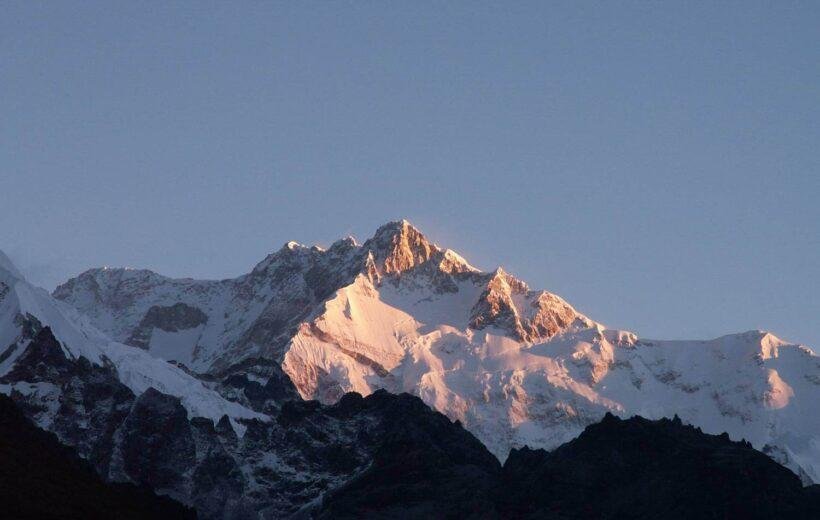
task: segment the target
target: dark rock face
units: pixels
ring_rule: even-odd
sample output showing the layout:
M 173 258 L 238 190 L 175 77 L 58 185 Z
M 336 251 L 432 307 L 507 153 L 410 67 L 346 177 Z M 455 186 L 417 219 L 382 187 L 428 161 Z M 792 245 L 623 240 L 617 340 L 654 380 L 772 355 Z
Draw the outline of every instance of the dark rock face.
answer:
M 820 503 L 812 494 L 817 492 L 804 489 L 798 477 L 746 443 L 730 441 L 726 434 L 715 436 L 702 433 L 699 429 L 681 424 L 680 419 L 652 421 L 638 417 L 622 420 L 608 414 L 600 423 L 590 426 L 576 439 L 549 453 L 542 450 L 514 450 L 505 464 L 498 502 L 506 517 L 515 518 L 761 518 L 818 518 Z
M 288 401 L 301 399 L 290 379 L 277 364 L 271 364 L 267 371 L 267 380 L 264 384 L 258 381 L 250 379 L 247 374 L 239 373 L 227 377 L 219 384 L 218 389 L 221 395 L 228 399 L 244 405 L 256 411 L 268 414 L 274 413 L 281 408 L 282 404 Z M 263 361 L 252 360 L 262 365 Z
M 253 420 L 235 424 L 225 416 L 215 424 L 209 418 L 189 418 L 179 399 L 150 388 L 137 397 L 118 380 L 114 367 L 93 365 L 84 358 L 69 359 L 48 328 L 42 328 L 1 383 L 13 386 L 12 396 L 30 417 L 44 424 L 91 462 L 104 479 L 141 484 L 195 507 L 203 518 L 279 518 L 294 514 L 305 505 L 350 481 L 378 460 L 381 467 L 392 467 L 397 479 L 418 458 L 411 475 L 420 480 L 429 469 L 439 476 L 413 491 L 420 502 L 435 484 L 457 479 L 461 467 L 477 474 L 466 481 L 476 486 L 485 486 L 487 472 L 499 472 L 498 463 L 481 444 L 462 428 L 409 395 L 393 395 L 380 391 L 366 398 L 351 393 L 333 407 L 299 399 L 286 377 L 269 379 L 265 386 L 245 378 L 228 381 L 248 400 L 269 411 L 271 421 Z M 33 386 L 52 389 L 52 395 L 28 391 Z M 407 460 L 390 460 L 391 453 L 406 453 Z M 433 497 L 418 511 L 427 511 L 437 503 Z M 488 470 L 473 470 L 477 466 L 487 466 Z M 366 475 L 359 485 L 366 485 Z
M 187 415 L 178 398 L 163 394 L 150 387 L 136 400 L 118 433 L 119 439 L 119 453 L 122 460 L 122 472 L 137 483 L 151 486 L 159 491 L 170 491 L 179 497 L 187 494 L 184 471 L 196 464 L 196 449 L 191 426 L 188 420 Z
M 113 438 L 117 426 L 127 417 L 135 397 L 132 392 L 119 381 L 113 368 L 94 365 L 84 358 L 69 360 L 49 328 L 45 327 L 38 330 L 9 373 L 0 379 L 0 383 L 12 385 L 11 397 L 24 412 L 39 425 L 45 425 L 58 436 L 61 441 L 75 448 L 81 456 L 88 459 L 102 474 L 106 474 L 111 454 Z M 30 394 L 25 391 L 25 386 L 43 384 L 51 388 L 52 392 Z
M 151 388 L 138 397 L 119 381 L 114 367 L 94 365 L 84 358 L 69 359 L 47 326 L 36 334 L 16 362 L 13 368 L 0 382 L 12 386 L 11 397 L 29 417 L 55 433 L 61 441 L 74 448 L 107 480 L 117 482 L 132 482 L 171 496 L 207 512 L 202 516 L 221 513 L 225 507 L 231 507 L 230 499 L 238 503 L 241 490 L 236 490 L 236 482 L 224 482 L 237 479 L 236 462 L 227 456 L 211 420 L 199 418 L 189 419 L 179 400 Z M 27 391 L 33 386 L 53 389 L 48 393 Z M 214 477 L 206 477 L 216 466 L 219 470 Z
M 288 517 L 324 493 L 331 492 L 341 486 L 368 487 L 372 469 L 381 460 L 399 478 L 420 479 L 428 469 L 436 469 L 433 460 L 442 460 L 449 469 L 438 478 L 420 486 L 414 492 L 420 502 L 424 500 L 423 495 L 447 477 L 458 477 L 458 471 L 451 468 L 485 465 L 495 471 L 499 469 L 497 460 L 468 432 L 442 415 L 431 410 L 417 398 L 407 394 L 395 395 L 379 391 L 365 398 L 357 394 L 347 394 L 334 406 L 324 406 L 314 401 L 292 401 L 285 403 L 271 426 L 255 421 L 247 423 L 247 430 L 239 445 L 244 460 L 258 460 L 275 455 L 279 462 L 276 466 L 255 465 L 252 470 L 256 476 L 256 486 L 264 485 L 264 489 L 249 489 L 249 495 L 269 496 L 270 506 L 263 510 L 274 518 Z M 429 448 L 434 455 L 412 470 L 406 463 L 422 453 Z M 391 455 L 412 447 L 405 460 L 391 459 Z M 438 500 L 435 496 L 426 500 L 431 502 L 418 510 L 425 511 Z M 402 485 L 403 481 L 397 480 L 394 485 Z M 480 477 L 486 476 L 479 470 Z
M 180 302 L 170 306 L 163 306 L 155 305 L 150 308 L 143 318 L 126 343 L 130 345 L 145 349 L 149 347 L 152 333 L 155 328 L 168 332 L 174 332 L 191 329 L 207 323 L 208 319 L 207 315 L 200 309 Z
M 191 495 L 198 508 L 203 511 L 233 511 L 234 517 L 250 516 L 253 510 L 248 506 L 243 505 L 241 498 L 245 487 L 245 481 L 238 463 L 231 453 L 236 444 L 237 436 L 229 424 L 231 438 L 226 438 L 224 434 L 216 428 L 211 420 L 200 418 L 195 418 L 190 421 L 197 452 L 195 457 L 198 461 L 191 476 Z
M 194 512 L 168 498 L 157 496 L 147 489 L 127 484 L 106 484 L 88 463 L 79 458 L 73 450 L 61 444 L 55 435 L 39 429 L 27 419 L 10 398 L 0 394 L 0 505 L 0 514 L 4 518 L 29 519 L 72 518 L 95 519 L 197 518 Z

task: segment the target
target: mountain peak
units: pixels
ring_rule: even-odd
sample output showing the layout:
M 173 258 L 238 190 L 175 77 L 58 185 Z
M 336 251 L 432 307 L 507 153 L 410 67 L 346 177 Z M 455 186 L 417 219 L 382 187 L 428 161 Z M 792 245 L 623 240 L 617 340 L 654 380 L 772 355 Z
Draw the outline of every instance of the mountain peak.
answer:
M 292 240 L 285 243 L 277 252 L 277 254 L 290 254 L 290 253 L 302 251 L 310 249 L 306 246 L 298 242 Z
M 492 274 L 489 284 L 489 287 L 494 289 L 503 291 L 510 294 L 526 294 L 530 290 L 528 285 L 526 283 L 505 271 L 500 265 Z
M 411 223 L 405 219 L 396 220 L 388 222 L 377 229 L 372 240 L 375 239 L 383 239 L 398 236 L 413 234 L 421 235 L 421 232 Z
M 347 237 L 337 240 L 331 244 L 330 249 L 347 249 L 359 246 L 359 245 L 355 237 L 351 235 L 347 236 Z
M 434 253 L 440 252 L 439 248 L 433 244 L 415 227 L 408 221 L 403 219 L 398 221 L 389 222 L 378 229 L 372 238 L 365 242 L 364 248 L 373 252 L 376 265 L 386 274 L 403 272 L 429 260 Z
M 450 249 L 445 249 L 442 260 L 438 267 L 443 271 L 452 273 L 457 272 L 461 273 L 468 272 L 478 273 L 480 270 L 469 264 L 469 262 L 456 252 Z

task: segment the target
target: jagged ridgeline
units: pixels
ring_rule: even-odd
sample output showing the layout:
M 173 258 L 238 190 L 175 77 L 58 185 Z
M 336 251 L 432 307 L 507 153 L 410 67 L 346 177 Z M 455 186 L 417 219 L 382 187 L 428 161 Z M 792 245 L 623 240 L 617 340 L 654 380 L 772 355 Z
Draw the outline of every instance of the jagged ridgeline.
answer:
M 522 448 L 555 450 L 610 413 L 619 416 L 673 417 L 713 434 L 729 433 L 722 441 L 765 458 L 729 457 L 728 482 L 775 460 L 790 468 L 774 483 L 750 477 L 749 489 L 776 488 L 775 496 L 792 496 L 796 513 L 810 506 L 811 489 L 798 486 L 817 481 L 820 465 L 820 361 L 809 347 L 785 343 L 769 333 L 753 331 L 706 341 L 653 341 L 608 328 L 588 318 L 553 293 L 534 290 L 502 269 L 483 273 L 451 250 L 438 247 L 406 221 L 388 223 L 362 244 L 348 237 L 325 249 L 288 243 L 245 275 L 222 281 L 172 279 L 144 270 L 95 268 L 59 286 L 52 295 L 31 285 L 0 255 L 0 387 L 33 422 L 78 451 L 105 480 L 138 483 L 196 508 L 203 518 L 343 517 L 368 511 L 386 517 L 484 514 L 507 516 L 583 514 L 576 502 L 550 502 L 561 489 L 558 452 L 530 452 Z M 495 493 L 539 467 L 547 481 L 526 487 L 532 507 L 521 510 Z M 659 488 L 628 488 L 626 480 L 611 484 L 636 500 L 639 491 L 673 493 Z M 650 463 L 643 471 L 658 487 L 669 475 Z M 604 517 L 619 507 L 615 495 L 589 514 Z M 599 456 L 619 457 L 624 447 L 613 440 Z M 671 427 L 670 442 L 693 440 Z M 648 461 L 624 460 L 627 473 Z M 696 490 L 694 478 L 677 480 Z M 717 493 L 713 506 L 729 499 Z M 685 467 L 696 473 L 709 466 Z

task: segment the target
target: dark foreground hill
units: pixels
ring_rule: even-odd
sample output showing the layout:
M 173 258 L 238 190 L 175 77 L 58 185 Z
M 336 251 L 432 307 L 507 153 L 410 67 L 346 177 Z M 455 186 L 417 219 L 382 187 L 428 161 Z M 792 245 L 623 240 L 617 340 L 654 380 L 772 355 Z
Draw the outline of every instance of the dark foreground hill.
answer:
M 796 475 L 744 442 L 732 442 L 727 435 L 709 435 L 674 418 L 652 421 L 639 417 L 623 420 L 608 414 L 602 422 L 588 427 L 581 436 L 551 452 L 526 449 L 512 451 L 501 472 L 494 464 L 475 459 L 471 465 L 451 454 L 425 448 L 426 440 L 412 428 L 386 441 L 369 469 L 325 500 L 316 516 L 323 518 L 485 518 L 536 519 L 820 519 L 820 486 L 804 488 Z
M 149 490 L 131 485 L 105 483 L 91 467 L 77 456 L 74 450 L 59 443 L 55 435 L 39 429 L 26 418 L 10 398 L 0 393 L 0 517 L 19 519 L 136 519 L 160 518 L 193 519 L 197 517 L 193 511 L 166 497 L 159 497 Z
M 820 510 L 816 485 L 805 489 L 795 474 L 744 442 L 732 442 L 727 435 L 708 435 L 676 418 L 652 421 L 639 417 L 623 420 L 608 414 L 600 423 L 589 426 L 579 437 L 551 452 L 525 449 L 512 452 L 504 467 L 502 492 L 499 496 L 500 507 L 511 518 L 657 518 L 680 519 L 711 518 L 719 519 L 742 518 L 820 518 Z
M 370 445 L 369 465 L 345 464 L 353 473 L 346 483 L 292 515 L 297 518 L 344 519 L 464 518 L 485 519 L 703 519 L 820 519 L 820 487 L 803 488 L 797 476 L 745 442 L 733 442 L 725 435 L 707 435 L 675 418 L 652 421 L 637 417 L 623 420 L 608 414 L 602 422 L 588 427 L 581 436 L 551 452 L 527 449 L 513 450 L 503 468 L 473 436 L 407 393 L 397 396 L 381 391 L 366 398 L 350 393 L 332 408 L 313 402 L 295 402 L 283 408 L 277 423 L 286 430 L 296 432 L 328 425 L 320 418 L 366 418 L 371 427 L 353 435 L 359 444 Z M 174 501 L 133 485 L 105 483 L 72 449 L 60 444 L 55 436 L 34 426 L 8 397 L 0 395 L 0 500 L 3 518 L 195 518 L 195 513 Z M 340 445 L 334 449 L 314 452 L 328 463 L 348 453 Z

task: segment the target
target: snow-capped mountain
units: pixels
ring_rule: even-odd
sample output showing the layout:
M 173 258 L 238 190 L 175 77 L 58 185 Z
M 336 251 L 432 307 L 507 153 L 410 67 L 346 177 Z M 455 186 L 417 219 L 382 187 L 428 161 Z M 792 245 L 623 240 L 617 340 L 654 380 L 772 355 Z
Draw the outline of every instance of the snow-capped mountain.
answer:
M 331 406 L 301 400 L 287 377 L 269 377 L 264 385 L 233 374 L 217 385 L 213 378 L 195 378 L 187 370 L 140 349 L 110 340 L 67 305 L 54 299 L 46 292 L 30 285 L 0 252 L 0 339 L 6 347 L 0 352 L 0 393 L 8 394 L 15 405 L 38 426 L 55 434 L 60 441 L 74 449 L 107 481 L 136 483 L 196 508 L 201 519 L 277 519 L 299 514 L 300 509 L 320 503 L 323 494 L 339 487 L 371 465 L 374 455 L 383 451 L 385 442 L 413 431 L 424 441 L 420 447 L 431 452 L 493 467 L 497 462 L 481 443 L 459 425 L 426 407 L 417 397 L 376 392 L 366 398 L 352 393 Z M 36 500 L 37 490 L 25 490 L 25 500 Z M 265 412 L 260 413 L 240 404 L 239 400 Z M 231 399 L 227 399 L 209 386 L 216 386 Z M 0 422 L 7 426 L 10 416 L 2 415 Z
M 622 416 L 637 414 L 652 418 L 676 415 L 710 433 L 728 432 L 734 440 L 746 439 L 795 471 L 807 482 L 820 480 L 820 360 L 809 347 L 787 343 L 766 332 L 753 331 L 706 341 L 649 341 L 625 331 L 612 330 L 584 316 L 557 295 L 534 290 L 505 271 L 480 272 L 455 252 L 435 246 L 405 220 L 384 225 L 361 246 L 348 237 L 325 249 L 289 243 L 262 261 L 248 274 L 235 279 L 215 281 L 167 278 L 146 270 L 92 269 L 56 288 L 54 297 L 76 308 L 98 328 L 116 340 L 161 359 L 172 360 L 209 379 L 232 377 L 261 383 L 286 372 L 303 398 L 332 403 L 351 390 L 367 395 L 379 388 L 416 394 L 434 408 L 463 424 L 503 460 L 511 448 L 523 446 L 553 448 L 571 439 L 609 411 Z
M 34 336 L 45 327 L 49 328 L 61 347 L 64 356 L 71 361 L 84 358 L 96 366 L 114 367 L 119 380 L 138 396 L 150 387 L 180 398 L 190 417 L 208 417 L 218 421 L 224 414 L 232 418 L 263 418 L 264 416 L 238 404 L 225 399 L 217 392 L 206 387 L 203 382 L 175 366 L 142 350 L 111 340 L 70 306 L 56 300 L 46 291 L 29 284 L 4 254 L 0 251 L 0 347 L 0 378 L 7 375 L 27 349 Z M 0 391 L 7 393 L 14 391 L 22 393 L 53 394 L 55 405 L 60 389 L 44 385 L 18 386 L 6 384 L 0 386 Z M 38 421 L 40 425 L 47 425 L 52 417 L 45 411 Z

